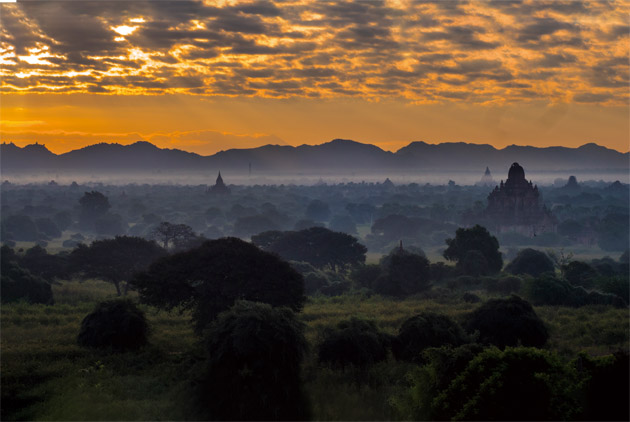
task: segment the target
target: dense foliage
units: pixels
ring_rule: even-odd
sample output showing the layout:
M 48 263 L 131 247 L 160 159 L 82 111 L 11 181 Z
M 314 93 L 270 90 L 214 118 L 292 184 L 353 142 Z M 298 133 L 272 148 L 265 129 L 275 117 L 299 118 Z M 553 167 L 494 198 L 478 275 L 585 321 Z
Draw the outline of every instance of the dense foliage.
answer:
M 402 297 L 415 294 L 426 290 L 431 287 L 430 278 L 430 267 L 429 262 L 423 254 L 411 252 L 401 248 L 396 248 L 388 255 L 381 260 L 381 275 L 374 280 L 373 284 L 373 288 L 377 293 L 388 296 Z
M 479 342 L 486 344 L 491 344 L 500 347 L 521 345 L 525 346 L 542 347 L 548 339 L 548 332 L 542 321 L 536 314 L 531 305 L 526 301 L 515 295 L 508 298 L 489 300 L 466 317 L 465 329 L 470 333 L 479 332 Z
M 318 362 L 326 363 L 335 367 L 344 368 L 351 365 L 363 368 L 386 359 L 389 346 L 391 341 L 390 337 L 380 331 L 374 321 L 355 317 L 340 322 L 334 327 L 328 327 L 324 332 L 318 348 Z
M 228 309 L 239 299 L 262 302 L 277 306 L 286 306 L 296 311 L 300 310 L 304 302 L 304 278 L 286 262 L 274 255 L 263 251 L 251 244 L 236 238 L 225 238 L 206 242 L 197 248 L 162 258 L 151 265 L 148 270 L 137 275 L 132 282 L 138 290 L 142 302 L 164 309 L 192 309 L 192 318 L 199 333 L 221 312 Z
M 276 253 L 287 260 L 307 262 L 318 268 L 329 268 L 333 271 L 344 270 L 365 262 L 366 247 L 359 243 L 356 238 L 345 233 L 335 232 L 322 227 L 313 227 L 293 232 L 286 232 L 271 242 L 265 239 L 261 245 L 267 244 L 266 250 Z M 263 240 L 255 237 L 253 242 Z
M 231 309 L 220 314 L 204 335 L 207 358 L 206 366 L 198 380 L 198 405 L 201 409 L 202 418 L 208 420 L 305 420 L 308 415 L 308 408 L 302 389 L 300 375 L 300 365 L 307 346 L 303 333 L 304 327 L 291 310 L 286 308 L 273 308 L 267 304 L 239 301 Z
M 484 257 L 487 264 L 487 271 L 491 273 L 500 271 L 503 266 L 503 262 L 499 248 L 499 244 L 497 239 L 489 233 L 487 229 L 478 225 L 476 225 L 470 229 L 462 228 L 457 229 L 455 238 L 445 240 L 448 247 L 443 254 L 446 259 L 457 261 L 457 266 L 465 271 L 464 264 L 471 264 L 472 259 L 480 255 Z M 479 251 L 471 257 L 471 251 Z M 474 267 L 475 271 L 478 272 L 480 268 Z
M 1 299 L 2 303 L 8 303 L 22 300 L 31 303 L 37 303 L 50 304 L 54 303 L 51 285 L 42 278 L 34 275 L 21 267 L 14 261 L 5 261 L 3 258 L 2 267 L 2 271 L 0 276 L 1 282 Z
M 494 348 L 487 349 L 472 359 L 465 369 L 457 375 L 447 388 L 437 395 L 432 403 L 435 419 L 442 420 L 566 420 L 575 416 L 577 407 L 571 394 L 572 380 L 567 373 L 567 368 L 557 356 L 549 352 L 532 348 L 519 347 L 502 350 Z
M 80 275 L 84 278 L 92 277 L 97 278 L 113 283 L 119 296 L 127 291 L 127 284 L 122 292 L 120 283 L 131 280 L 134 274 L 145 270 L 157 259 L 165 255 L 165 251 L 154 242 L 138 237 L 118 236 L 112 239 L 96 240 L 88 246 L 81 244 L 73 250 L 69 257 L 71 264 L 72 272 Z
M 459 346 L 467 341 L 467 337 L 460 326 L 448 316 L 431 312 L 423 312 L 404 321 L 392 346 L 392 350 L 396 359 L 417 362 L 422 362 L 422 354 L 424 350 L 433 347 L 438 347 L 447 345 L 452 346 Z
M 546 272 L 554 272 L 554 264 L 546 254 L 540 251 L 531 248 L 527 248 L 520 251 L 514 259 L 506 266 L 505 271 L 514 274 L 527 274 L 536 277 Z
M 118 299 L 99 303 L 92 312 L 83 319 L 77 340 L 80 346 L 102 349 L 110 349 L 116 351 L 122 351 L 138 349 L 147 344 L 149 329 L 144 313 L 131 301 Z

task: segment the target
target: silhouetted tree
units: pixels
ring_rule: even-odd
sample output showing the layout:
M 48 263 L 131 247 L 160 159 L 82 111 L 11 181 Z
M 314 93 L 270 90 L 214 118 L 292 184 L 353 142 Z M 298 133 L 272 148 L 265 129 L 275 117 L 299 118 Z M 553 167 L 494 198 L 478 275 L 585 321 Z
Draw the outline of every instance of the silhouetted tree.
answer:
M 118 214 L 105 213 L 94 221 L 94 230 L 97 234 L 104 235 L 112 236 L 121 235 L 125 234 L 127 230 L 127 224 L 123 221 L 122 217 Z
M 371 289 L 375 289 L 375 283 L 378 278 L 382 273 L 382 269 L 380 265 L 374 264 L 367 264 L 356 267 L 351 273 L 350 276 L 351 280 L 357 284 L 360 287 Z
M 422 353 L 426 348 L 448 345 L 456 347 L 466 342 L 467 337 L 461 327 L 448 316 L 431 312 L 423 312 L 408 319 L 403 323 L 395 340 L 392 345 L 392 350 L 396 359 L 401 360 L 418 362 L 422 362 Z
M 196 236 L 191 227 L 184 224 L 174 224 L 167 222 L 162 222 L 151 233 L 150 238 L 154 239 L 160 243 L 164 249 L 169 250 L 169 248 L 176 248 L 181 247 L 195 238 Z
M 136 276 L 133 283 L 138 288 L 142 302 L 158 307 L 168 309 L 192 309 L 194 323 L 199 333 L 221 312 L 232 306 L 237 299 L 252 300 L 271 304 L 273 306 L 287 306 L 296 311 L 301 310 L 304 300 L 304 282 L 302 276 L 287 263 L 274 255 L 260 250 L 255 246 L 236 238 L 225 238 L 216 240 L 207 241 L 197 248 L 165 257 L 152 264 L 147 271 Z
M 49 218 L 39 218 L 35 220 L 35 223 L 39 232 L 42 233 L 51 238 L 56 238 L 61 237 L 61 230 L 57 226 L 53 220 Z
M 569 420 L 576 416 L 579 407 L 573 396 L 574 386 L 571 374 L 558 356 L 547 351 L 530 348 L 519 347 L 502 350 L 494 348 L 486 349 L 469 362 L 467 366 L 434 401 L 432 419 L 441 420 Z
M 113 283 L 119 296 L 127 293 L 128 283 L 134 274 L 145 270 L 156 260 L 164 255 L 166 251 L 154 242 L 138 237 L 119 236 L 112 239 L 98 240 L 88 246 L 81 244 L 71 252 L 69 257 L 72 271 L 86 278 L 98 278 Z M 122 282 L 127 282 L 123 291 L 120 290 Z
M 590 265 L 581 261 L 572 261 L 564 266 L 564 277 L 568 282 L 574 286 L 581 286 L 585 288 L 592 288 L 595 279 L 598 275 L 597 271 Z
M 606 421 L 610 420 L 621 421 L 629 420 L 629 414 L 628 399 L 630 391 L 628 380 L 630 357 L 626 350 L 619 350 L 612 355 L 599 357 L 591 357 L 583 352 L 573 363 L 583 380 L 582 411 L 579 416 L 579 420 L 593 420 Z
M 544 253 L 531 248 L 527 248 L 520 251 L 514 259 L 506 266 L 505 271 L 515 274 L 528 274 L 536 277 L 545 272 L 554 272 L 554 264 L 550 258 Z
M 17 214 L 19 215 L 10 215 L 2 220 L 2 239 L 10 239 L 20 241 L 35 241 L 39 239 L 40 235 L 36 224 L 28 215 Z
M 328 204 L 320 200 L 316 199 L 310 202 L 307 207 L 306 212 L 306 218 L 317 221 L 327 221 L 330 216 L 330 210 Z
M 488 232 L 486 228 L 476 225 L 471 229 L 461 228 L 457 229 L 455 239 L 445 239 L 448 246 L 443 255 L 446 259 L 456 261 L 459 268 L 467 252 L 474 250 L 478 251 L 485 257 L 490 272 L 499 272 L 504 264 L 500 253 L 498 240 Z
M 443 391 L 465 370 L 468 365 L 484 348 L 480 344 L 473 343 L 455 347 L 450 345 L 426 349 L 422 354 L 423 365 L 408 374 L 407 379 L 412 386 L 400 396 L 392 400 L 393 407 L 397 410 L 401 420 L 439 420 L 438 411 L 434 406 L 437 397 Z
M 308 262 L 318 268 L 328 267 L 333 271 L 341 270 L 358 265 L 365 262 L 367 248 L 359 243 L 357 239 L 345 233 L 334 232 L 320 227 L 312 227 L 312 228 L 295 232 L 287 232 L 268 247 L 269 251 L 276 253 L 288 260 Z
M 20 265 L 35 275 L 50 281 L 57 279 L 64 279 L 68 277 L 68 260 L 67 253 L 59 254 L 48 254 L 47 250 L 38 245 L 27 249 L 19 261 Z
M 2 294 L 0 296 L 2 303 L 8 303 L 22 300 L 31 303 L 53 304 L 53 297 L 51 285 L 42 278 L 34 275 L 28 271 L 19 266 L 15 259 L 4 256 L 6 246 L 3 246 L 2 269 L 0 276 L 1 283 L 0 288 Z
M 89 192 L 85 192 L 83 196 L 80 198 L 79 203 L 81 207 L 80 218 L 81 224 L 85 227 L 90 227 L 96 219 L 103 216 L 107 213 L 111 206 L 107 197 L 98 191 L 93 191 Z
M 249 237 L 253 234 L 259 233 L 267 231 L 272 231 L 278 229 L 278 227 L 275 223 L 265 216 L 261 215 L 256 215 L 252 216 L 242 217 L 237 219 L 234 225 L 234 234 L 241 237 Z
M 144 313 L 131 301 L 118 299 L 99 303 L 92 312 L 83 319 L 77 340 L 80 346 L 102 349 L 108 349 L 116 351 L 134 350 L 146 345 L 149 332 L 149 328 Z
M 267 304 L 239 301 L 229 310 L 221 313 L 205 334 L 205 346 L 207 354 L 207 365 L 198 380 L 198 401 L 202 418 L 208 420 L 307 420 L 309 413 L 300 378 L 300 364 L 307 347 L 303 332 L 305 327 L 288 308 L 273 308 Z
M 470 333 L 479 332 L 479 341 L 486 344 L 492 344 L 502 348 L 508 346 L 515 346 L 521 344 L 525 346 L 542 347 L 548 339 L 548 333 L 542 321 L 537 315 L 529 303 L 517 296 L 513 296 L 503 299 L 493 299 L 486 302 L 466 317 L 465 329 Z
M 363 368 L 386 359 L 387 351 L 391 341 L 391 337 L 381 332 L 376 325 L 375 321 L 353 317 L 348 320 L 341 321 L 334 327 L 330 327 L 325 330 L 318 348 L 318 360 L 323 363 L 327 363 L 335 367 L 345 368 L 346 366 L 353 365 Z
M 356 235 L 357 233 L 356 223 L 354 221 L 351 216 L 345 215 L 335 215 L 331 220 L 329 224 L 329 228 L 334 231 L 346 233 L 352 235 Z
M 252 236 L 251 239 L 252 243 L 264 250 L 268 250 L 272 244 L 282 237 L 284 236 L 285 232 L 276 230 L 272 230 L 270 231 L 266 231 Z
M 397 248 L 381 260 L 382 275 L 376 279 L 374 288 L 377 293 L 384 295 L 401 297 L 418 293 L 430 288 L 430 271 L 429 262 L 424 256 L 403 250 Z

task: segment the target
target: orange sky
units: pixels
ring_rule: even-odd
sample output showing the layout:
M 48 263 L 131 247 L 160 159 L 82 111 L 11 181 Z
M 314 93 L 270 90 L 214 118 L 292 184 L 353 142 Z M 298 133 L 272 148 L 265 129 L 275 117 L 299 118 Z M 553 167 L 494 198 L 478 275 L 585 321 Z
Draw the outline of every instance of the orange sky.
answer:
M 180 148 L 206 155 L 223 149 L 255 147 L 266 144 L 319 144 L 337 137 L 372 143 L 390 151 L 414 141 L 488 143 L 500 148 L 513 144 L 540 146 L 558 145 L 576 147 L 591 141 L 624 152 L 630 147 L 628 2 L 533 1 L 517 2 L 340 2 L 261 2 L 135 1 L 61 2 L 52 1 L 0 5 L 0 118 L 2 141 L 22 145 L 38 141 L 57 154 L 98 142 L 130 143 L 144 139 L 161 147 Z

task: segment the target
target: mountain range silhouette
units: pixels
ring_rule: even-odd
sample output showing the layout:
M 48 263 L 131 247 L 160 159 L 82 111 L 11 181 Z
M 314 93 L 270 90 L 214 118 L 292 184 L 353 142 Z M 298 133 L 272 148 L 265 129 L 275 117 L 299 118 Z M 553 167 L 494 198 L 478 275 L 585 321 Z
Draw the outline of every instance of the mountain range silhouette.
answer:
M 490 145 L 463 143 L 428 144 L 424 142 L 413 142 L 395 152 L 385 151 L 374 145 L 341 139 L 336 139 L 319 145 L 284 146 L 269 145 L 248 149 L 231 149 L 207 156 L 175 149 L 161 149 L 148 142 L 139 142 L 129 145 L 101 143 L 57 155 L 51 152 L 43 144 L 35 144 L 19 147 L 12 143 L 3 143 L 0 147 L 0 163 L 3 175 L 48 172 L 69 172 L 112 173 L 127 172 L 138 173 L 172 171 L 180 172 L 226 170 L 247 173 L 250 164 L 255 171 L 286 173 L 319 172 L 368 172 L 389 171 L 418 172 L 433 171 L 478 171 L 481 175 L 486 167 L 500 175 L 513 162 L 519 162 L 529 171 L 627 171 L 629 167 L 629 153 L 623 153 L 592 143 L 586 144 L 578 148 L 554 147 L 509 146 L 500 150 Z

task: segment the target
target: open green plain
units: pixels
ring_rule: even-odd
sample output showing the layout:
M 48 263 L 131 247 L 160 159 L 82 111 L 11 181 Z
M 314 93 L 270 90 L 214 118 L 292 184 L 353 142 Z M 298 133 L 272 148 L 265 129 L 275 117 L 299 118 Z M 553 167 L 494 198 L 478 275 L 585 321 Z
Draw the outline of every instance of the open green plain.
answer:
M 191 380 L 202 355 L 187 314 L 160 312 L 143 306 L 151 327 L 150 345 L 141 351 L 113 354 L 81 348 L 75 343 L 81 321 L 100 300 L 116 296 L 113 285 L 99 281 L 73 282 L 54 285 L 55 305 L 49 306 L 22 303 L 3 305 L 1 312 L 1 358 L 2 420 L 175 420 L 194 419 L 188 400 Z M 305 388 L 310 400 L 313 420 L 389 420 L 398 418 L 390 404 L 393 398 L 408 387 L 406 375 L 412 368 L 411 364 L 396 362 L 392 357 L 364 372 L 355 369 L 335 370 L 318 365 L 315 358 L 315 347 L 324 328 L 354 315 L 375 319 L 384 331 L 395 334 L 404 320 L 423 310 L 445 313 L 458 320 L 479 305 L 464 303 L 449 295 L 392 300 L 374 296 L 347 295 L 332 298 L 318 297 L 309 299 L 300 317 L 307 325 L 307 338 L 312 348 L 304 363 L 303 374 Z M 575 308 L 542 306 L 534 308 L 549 328 L 550 338 L 547 347 L 568 361 L 581 351 L 594 355 L 605 355 L 619 348 L 628 348 L 628 310 L 602 306 Z

